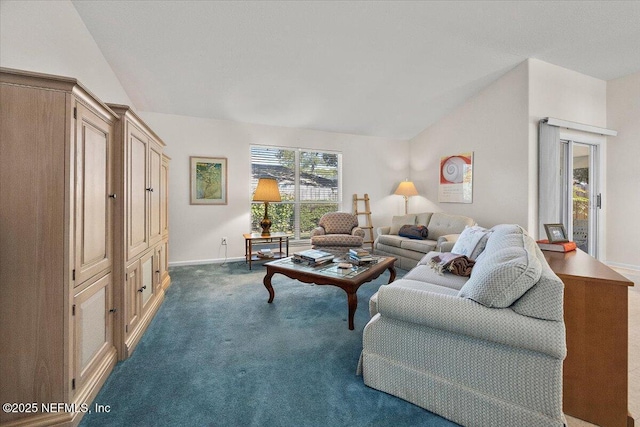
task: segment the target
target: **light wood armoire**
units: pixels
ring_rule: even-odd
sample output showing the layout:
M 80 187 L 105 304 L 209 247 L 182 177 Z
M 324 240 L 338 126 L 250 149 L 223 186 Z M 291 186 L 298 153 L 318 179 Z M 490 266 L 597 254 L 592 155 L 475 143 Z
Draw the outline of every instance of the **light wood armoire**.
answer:
M 167 208 L 168 158 L 161 153 L 164 145 L 155 135 L 142 147 L 128 148 L 120 132 L 124 122 L 117 113 L 93 95 L 75 79 L 0 68 L 0 402 L 13 404 L 0 412 L 0 425 L 77 425 L 118 360 L 128 356 L 163 299 L 165 289 L 170 283 L 168 272 L 168 231 Z M 135 150 L 133 159 L 125 149 Z M 50 404 L 68 404 L 52 408 Z
M 116 124 L 116 164 L 118 168 L 114 174 L 114 185 L 123 196 L 115 218 L 114 258 L 116 262 L 114 275 L 119 283 L 125 283 L 124 287 L 116 288 L 116 298 L 124 301 L 124 309 L 116 318 L 116 338 L 120 360 L 129 357 L 164 298 L 164 290 L 171 284 L 168 272 L 168 172 L 169 158 L 163 154 L 164 142 L 126 105 L 107 104 L 120 117 Z

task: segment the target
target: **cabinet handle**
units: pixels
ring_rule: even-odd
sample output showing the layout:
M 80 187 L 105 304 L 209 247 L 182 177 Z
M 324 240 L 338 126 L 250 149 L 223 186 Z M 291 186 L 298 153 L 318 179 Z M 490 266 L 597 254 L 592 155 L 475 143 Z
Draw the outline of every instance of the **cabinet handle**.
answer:
M 160 271 L 161 270 L 156 270 L 156 274 L 157 272 L 159 275 Z
M 118 196 L 114 193 L 115 194 L 111 194 L 110 193 L 109 198 L 116 199 L 117 197 Z
M 146 189 L 147 191 L 152 192 L 154 191 L 152 187 L 150 187 Z
M 144 286 L 143 286 L 137 291 L 139 292 L 143 292 L 144 289 L 146 289 L 146 285 Z
M 117 309 L 115 308 L 113 308 L 108 311 L 111 313 L 116 313 L 117 311 Z

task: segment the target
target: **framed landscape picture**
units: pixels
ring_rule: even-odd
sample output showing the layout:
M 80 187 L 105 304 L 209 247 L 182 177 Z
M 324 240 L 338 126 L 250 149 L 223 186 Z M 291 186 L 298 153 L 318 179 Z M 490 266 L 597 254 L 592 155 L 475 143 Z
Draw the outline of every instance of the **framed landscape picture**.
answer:
M 227 204 L 227 159 L 222 157 L 196 157 L 192 156 L 190 159 L 190 204 L 205 205 L 223 205 Z

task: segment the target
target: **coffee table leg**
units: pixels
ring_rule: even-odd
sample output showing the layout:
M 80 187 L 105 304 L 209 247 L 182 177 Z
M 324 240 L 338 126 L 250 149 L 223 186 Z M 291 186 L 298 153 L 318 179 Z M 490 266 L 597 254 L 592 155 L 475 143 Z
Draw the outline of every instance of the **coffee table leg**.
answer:
M 354 317 L 357 307 L 357 296 L 356 292 L 347 292 L 348 302 L 348 312 L 349 330 L 354 330 Z
M 392 264 L 392 266 L 388 268 L 388 269 L 390 273 L 390 277 L 388 283 L 389 284 L 393 282 L 395 280 L 396 276 L 396 271 L 394 266 Z
M 269 298 L 268 303 L 272 303 L 273 300 L 275 295 L 274 290 L 271 284 L 271 278 L 272 278 L 274 274 L 275 273 L 268 270 L 270 269 L 267 269 L 267 273 L 263 279 L 263 283 L 266 289 L 268 290 L 269 294 Z

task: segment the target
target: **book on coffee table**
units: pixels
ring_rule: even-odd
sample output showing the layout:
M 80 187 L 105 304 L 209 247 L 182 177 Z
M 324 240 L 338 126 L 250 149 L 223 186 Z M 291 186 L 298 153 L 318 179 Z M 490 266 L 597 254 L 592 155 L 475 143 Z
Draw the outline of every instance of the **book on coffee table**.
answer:
M 304 263 L 311 266 L 317 266 L 332 261 L 334 257 L 334 255 L 330 253 L 319 250 L 313 249 L 294 253 L 293 261 L 297 263 Z

